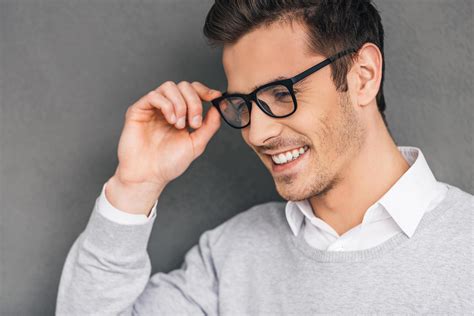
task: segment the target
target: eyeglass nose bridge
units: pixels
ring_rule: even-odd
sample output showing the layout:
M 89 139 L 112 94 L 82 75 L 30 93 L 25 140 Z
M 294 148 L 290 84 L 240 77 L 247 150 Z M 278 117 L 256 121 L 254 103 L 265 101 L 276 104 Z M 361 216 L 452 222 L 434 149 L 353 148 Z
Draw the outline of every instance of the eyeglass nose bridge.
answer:
M 259 108 L 266 114 L 272 116 L 274 116 L 274 114 L 271 110 L 267 103 L 257 98 L 257 91 L 254 91 L 252 94 L 245 98 L 246 103 L 249 109 L 249 122 L 250 120 L 251 113 L 252 107 L 253 100 Z

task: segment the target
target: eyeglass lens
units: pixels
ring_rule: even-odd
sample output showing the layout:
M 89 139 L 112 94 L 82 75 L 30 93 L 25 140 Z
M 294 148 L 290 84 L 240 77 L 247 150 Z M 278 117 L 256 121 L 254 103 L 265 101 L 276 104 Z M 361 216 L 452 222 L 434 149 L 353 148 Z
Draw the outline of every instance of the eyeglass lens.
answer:
M 280 117 L 288 115 L 293 111 L 295 106 L 292 95 L 287 87 L 283 85 L 272 85 L 258 91 L 256 97 L 260 106 L 271 116 Z M 229 97 L 224 99 L 219 103 L 219 107 L 224 117 L 228 123 L 236 127 L 242 127 L 249 123 L 250 115 L 245 99 L 239 97 Z

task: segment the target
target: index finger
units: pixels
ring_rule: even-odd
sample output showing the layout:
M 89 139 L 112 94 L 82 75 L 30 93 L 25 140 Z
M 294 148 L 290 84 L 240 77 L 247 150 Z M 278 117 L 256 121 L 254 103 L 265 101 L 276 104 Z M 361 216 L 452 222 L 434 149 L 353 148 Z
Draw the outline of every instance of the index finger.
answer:
M 190 84 L 194 87 L 194 88 L 201 99 L 205 101 L 210 101 L 215 98 L 219 97 L 222 93 L 220 91 L 212 89 L 201 83 L 196 81 L 195 81 Z

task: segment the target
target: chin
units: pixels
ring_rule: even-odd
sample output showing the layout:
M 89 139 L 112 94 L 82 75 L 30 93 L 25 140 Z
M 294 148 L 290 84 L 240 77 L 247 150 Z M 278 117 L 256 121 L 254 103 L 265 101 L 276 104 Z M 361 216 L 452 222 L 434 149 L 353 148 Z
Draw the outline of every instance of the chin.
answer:
M 302 188 L 299 184 L 294 181 L 289 181 L 286 179 L 281 179 L 284 177 L 280 177 L 279 180 L 275 180 L 276 189 L 278 193 L 283 199 L 291 201 L 297 201 L 306 199 L 311 196 L 310 192 L 306 192 L 308 188 Z
M 311 179 L 308 184 L 307 181 L 298 181 L 298 179 L 294 177 L 286 176 L 281 176 L 274 179 L 275 184 L 277 192 L 283 199 L 291 201 L 299 201 L 311 198 L 317 196 L 322 196 L 332 189 L 338 181 L 337 177 L 330 179 L 325 179 L 322 177 L 315 176 L 311 177 L 310 175 L 307 179 Z

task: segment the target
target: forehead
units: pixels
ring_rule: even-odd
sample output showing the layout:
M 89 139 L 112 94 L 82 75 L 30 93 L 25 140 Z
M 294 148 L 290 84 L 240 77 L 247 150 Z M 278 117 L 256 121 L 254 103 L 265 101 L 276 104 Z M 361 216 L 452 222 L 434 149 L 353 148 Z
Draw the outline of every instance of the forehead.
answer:
M 289 78 L 311 65 L 311 61 L 315 61 L 317 55 L 309 51 L 308 41 L 304 26 L 296 22 L 277 22 L 267 26 L 262 26 L 246 34 L 233 44 L 224 46 L 223 50 L 222 61 L 228 84 L 227 91 L 231 93 L 237 92 L 248 93 L 252 91 L 254 87 L 261 85 L 282 77 Z

